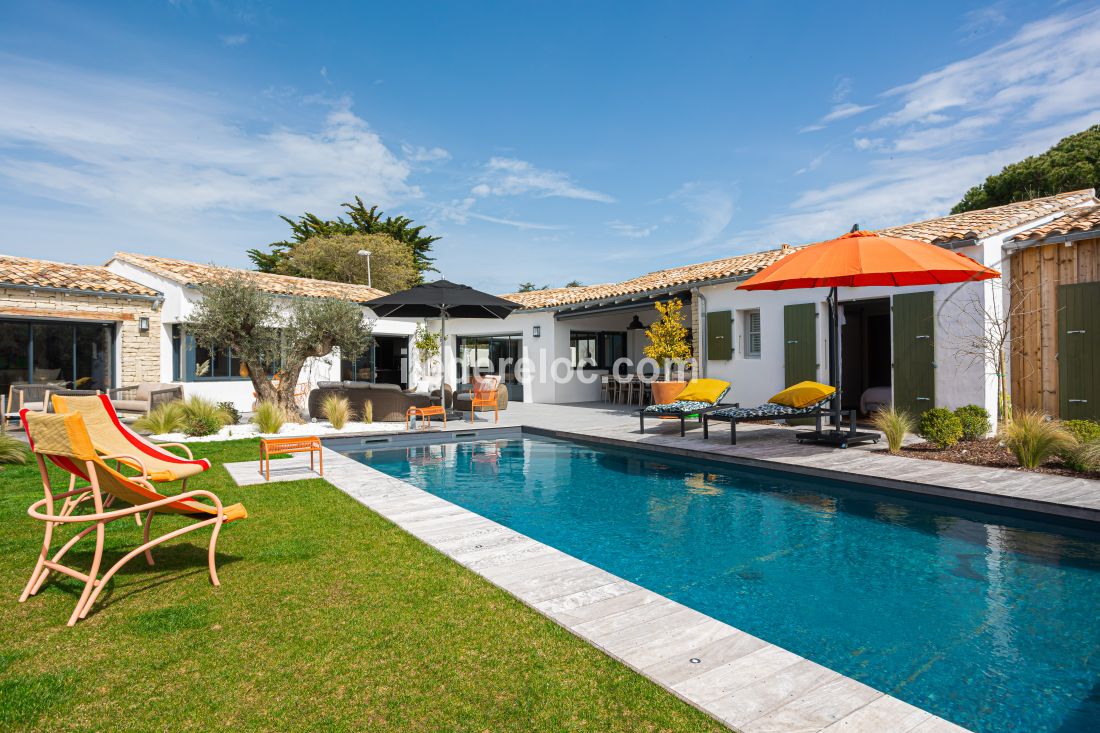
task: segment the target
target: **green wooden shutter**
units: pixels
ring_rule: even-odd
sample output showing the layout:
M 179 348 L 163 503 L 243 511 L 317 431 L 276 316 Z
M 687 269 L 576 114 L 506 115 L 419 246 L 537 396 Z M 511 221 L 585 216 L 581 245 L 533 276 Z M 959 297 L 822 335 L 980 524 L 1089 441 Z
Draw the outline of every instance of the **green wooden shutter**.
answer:
M 916 293 L 893 295 L 892 305 L 893 317 L 892 321 L 894 357 L 893 364 L 893 383 L 894 403 L 897 408 L 918 416 L 935 406 L 935 351 L 933 297 L 933 291 L 925 291 Z
M 817 371 L 816 305 L 812 303 L 800 304 L 784 306 L 784 372 L 785 386 L 790 386 L 802 381 L 817 381 Z
M 1060 416 L 1064 419 L 1100 419 L 1100 311 L 1100 282 L 1093 282 L 1058 286 L 1058 322 L 1059 400 Z
M 709 312 L 706 315 L 706 331 L 707 335 L 706 356 L 707 360 L 730 360 L 733 354 L 732 343 L 732 315 L 730 310 Z

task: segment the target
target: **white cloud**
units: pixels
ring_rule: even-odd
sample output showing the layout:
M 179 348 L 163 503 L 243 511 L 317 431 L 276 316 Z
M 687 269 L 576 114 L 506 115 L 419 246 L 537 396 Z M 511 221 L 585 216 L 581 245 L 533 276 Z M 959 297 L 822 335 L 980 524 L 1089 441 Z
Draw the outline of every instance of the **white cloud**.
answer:
M 616 220 L 607 222 L 606 226 L 618 235 L 630 238 L 646 238 L 658 229 L 658 225 L 639 226 Z
M 940 125 L 940 130 L 934 134 L 944 145 L 971 138 L 974 130 L 999 124 L 1011 127 L 1026 123 L 1039 123 L 1065 116 L 1100 110 L 1100 60 L 1095 52 L 1100 45 L 1100 9 L 1080 14 L 1061 14 L 1025 25 L 1011 39 L 974 56 L 955 62 L 887 92 L 886 99 L 897 99 L 899 108 L 872 123 L 872 129 L 898 129 L 900 134 L 894 146 L 898 151 L 922 146 L 921 137 L 930 125 Z
M 853 89 L 854 85 L 853 80 L 849 77 L 844 76 L 837 79 L 832 96 L 832 100 L 834 104 L 840 104 L 847 100 Z
M 500 196 L 511 196 L 529 194 L 542 198 L 549 197 L 559 197 L 608 203 L 614 202 L 614 198 L 607 194 L 584 188 L 576 184 L 566 173 L 538 168 L 529 162 L 513 158 L 493 157 L 487 162 L 478 184 L 471 191 L 476 196 L 483 197 L 491 195 Z
M 678 203 L 687 213 L 688 229 L 693 223 L 696 234 L 691 238 L 681 243 L 684 247 L 689 248 L 710 243 L 726 230 L 732 220 L 735 209 L 736 193 L 723 186 L 699 182 L 687 182 L 669 196 L 667 200 Z
M 223 35 L 219 36 L 222 45 L 229 47 L 238 46 L 246 44 L 249 40 L 248 34 L 233 34 L 231 35 Z
M 1007 17 L 1004 11 L 1002 2 L 996 2 L 991 5 L 969 11 L 964 14 L 962 23 L 959 30 L 966 40 L 971 40 L 986 34 L 1007 22 Z
M 796 171 L 794 175 L 802 175 L 808 172 L 811 172 L 819 168 L 830 152 L 826 151 L 812 159 L 811 161 L 801 168 Z
M 0 180 L 14 190 L 77 205 L 145 212 L 215 211 L 230 212 L 295 212 L 329 206 L 357 194 L 384 204 L 417 197 L 421 192 L 409 182 L 410 166 L 394 154 L 345 99 L 334 101 L 314 129 L 245 126 L 249 110 L 220 98 L 177 88 L 0 55 L 0 106 L 7 111 L 0 118 Z
M 876 107 L 876 105 L 863 105 L 847 102 L 842 102 L 834 105 L 831 110 L 816 123 L 802 127 L 799 132 L 803 133 L 815 131 L 823 129 L 829 124 L 833 122 L 853 117 Z
M 563 225 L 556 225 L 544 224 L 503 217 L 497 217 L 479 213 L 472 210 L 477 201 L 475 197 L 471 196 L 463 199 L 440 205 L 432 205 L 439 215 L 445 220 L 458 224 L 465 225 L 472 219 L 516 228 L 522 230 L 553 231 L 561 231 L 569 228 Z
M 435 147 L 415 146 L 403 143 L 401 147 L 403 156 L 407 160 L 420 163 L 437 162 L 442 162 L 452 159 L 450 152 L 441 147 Z
M 1100 9 L 1084 13 L 1059 15 L 1023 26 L 1010 40 L 926 74 L 883 94 L 885 112 L 854 137 L 853 148 L 870 156 L 864 174 L 801 192 L 784 212 L 768 219 L 752 231 L 740 232 L 732 244 L 756 250 L 783 241 L 808 242 L 842 234 L 857 222 L 866 228 L 880 228 L 945 215 L 969 188 L 1010 163 L 1044 151 L 1063 137 L 1100 122 L 1100 57 L 1094 50 L 1100 46 Z
M 828 123 L 852 117 L 874 108 L 877 105 L 862 105 L 851 103 L 845 103 L 834 106 L 829 113 L 822 118 L 823 123 Z

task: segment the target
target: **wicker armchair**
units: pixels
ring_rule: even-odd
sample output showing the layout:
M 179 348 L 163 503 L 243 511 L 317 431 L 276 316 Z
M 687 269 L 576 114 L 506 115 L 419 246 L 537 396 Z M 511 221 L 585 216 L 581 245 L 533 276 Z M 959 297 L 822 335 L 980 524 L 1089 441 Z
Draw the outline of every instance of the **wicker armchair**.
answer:
M 183 387 L 177 384 L 161 383 L 141 383 L 143 384 L 130 385 L 110 390 L 108 393 L 117 412 L 137 413 L 146 414 L 160 405 L 174 401 L 183 399 Z
M 6 414 L 10 416 L 17 415 L 23 409 L 34 411 L 45 411 L 49 400 L 49 393 L 65 388 L 64 383 L 38 383 L 18 382 L 10 384 L 6 404 Z

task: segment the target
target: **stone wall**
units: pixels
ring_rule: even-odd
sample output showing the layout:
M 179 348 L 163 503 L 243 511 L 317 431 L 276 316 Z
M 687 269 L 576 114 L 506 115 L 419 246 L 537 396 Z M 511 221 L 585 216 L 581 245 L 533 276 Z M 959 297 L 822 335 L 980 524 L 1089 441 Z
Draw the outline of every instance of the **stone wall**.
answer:
M 121 345 L 116 382 L 118 386 L 142 382 L 160 382 L 160 344 L 161 326 L 159 305 L 151 300 L 123 297 L 107 294 L 69 294 L 0 287 L 0 318 L 38 318 L 113 321 L 117 323 L 116 338 Z M 138 318 L 149 317 L 150 325 L 148 332 L 140 333 Z
M 690 327 L 692 330 L 692 355 L 700 367 L 697 376 L 701 376 L 705 371 L 702 336 L 701 310 L 699 300 L 696 292 L 694 292 L 690 302 Z

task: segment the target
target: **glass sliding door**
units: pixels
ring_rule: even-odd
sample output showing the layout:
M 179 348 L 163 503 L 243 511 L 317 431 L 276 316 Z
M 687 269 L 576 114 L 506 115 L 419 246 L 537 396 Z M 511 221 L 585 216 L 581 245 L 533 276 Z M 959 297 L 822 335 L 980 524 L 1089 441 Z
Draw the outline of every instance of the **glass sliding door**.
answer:
M 96 323 L 68 323 L 60 321 L 0 321 L 0 387 L 6 395 L 11 383 L 24 382 L 56 384 L 79 389 L 93 389 L 104 391 L 113 387 L 113 325 Z
M 516 364 L 522 356 L 522 335 L 497 336 L 465 336 L 457 338 L 457 364 L 460 381 L 467 382 L 472 374 L 487 375 L 499 375 L 503 384 L 507 386 L 510 400 L 523 400 L 523 388 L 516 374 Z
M 98 324 L 79 324 L 74 327 L 75 336 L 73 383 L 75 389 L 92 389 L 104 392 L 113 386 L 113 369 L 112 328 Z
M 70 324 L 56 323 L 38 323 L 32 327 L 33 353 L 33 364 L 32 381 L 36 383 L 71 384 L 73 380 L 74 326 Z
M 30 366 L 29 362 L 30 344 L 30 326 L 25 322 L 0 321 L 0 393 L 7 396 L 11 384 L 30 381 Z

